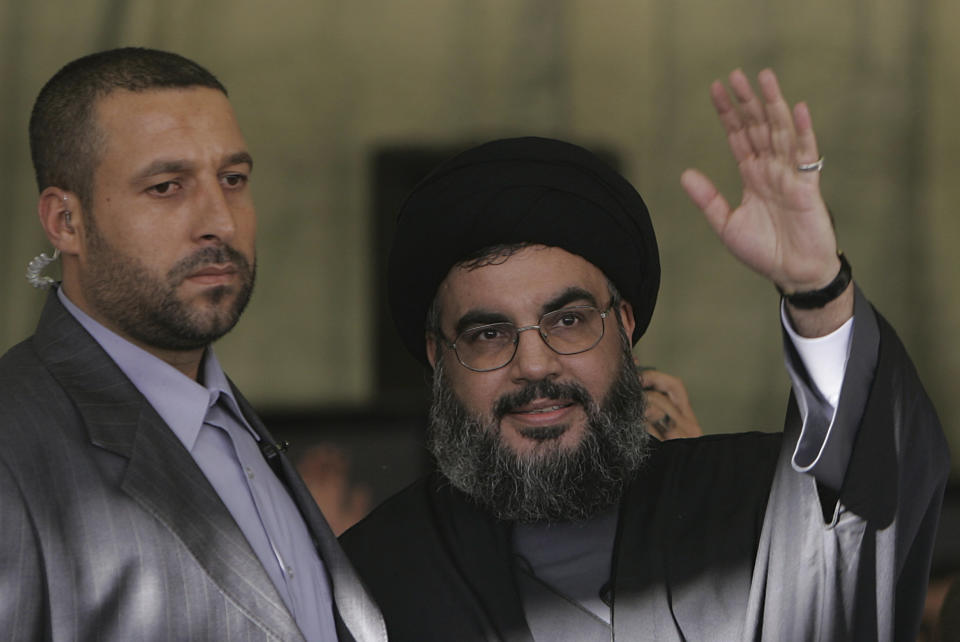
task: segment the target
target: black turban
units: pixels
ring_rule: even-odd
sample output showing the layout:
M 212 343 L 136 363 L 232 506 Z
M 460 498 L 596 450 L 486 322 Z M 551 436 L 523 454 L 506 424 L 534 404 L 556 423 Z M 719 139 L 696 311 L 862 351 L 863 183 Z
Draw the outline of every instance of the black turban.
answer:
M 529 137 L 494 141 L 472 148 L 443 163 L 417 185 L 404 203 L 398 215 L 396 233 L 388 264 L 388 296 L 393 317 L 405 345 L 418 360 L 427 363 L 424 331 L 427 313 L 439 286 L 453 266 L 488 246 L 528 242 L 561 248 L 582 257 L 600 269 L 633 307 L 636 323 L 632 338 L 635 344 L 649 324 L 659 288 L 660 270 L 657 244 L 647 208 L 637 191 L 620 175 L 592 153 L 575 145 L 556 140 Z

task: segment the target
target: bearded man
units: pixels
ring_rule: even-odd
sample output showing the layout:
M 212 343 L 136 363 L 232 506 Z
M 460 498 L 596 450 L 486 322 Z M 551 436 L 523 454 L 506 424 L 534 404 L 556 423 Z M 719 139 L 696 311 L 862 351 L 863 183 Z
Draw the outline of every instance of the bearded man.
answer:
M 682 175 L 683 186 L 733 255 L 781 289 L 785 353 L 793 387 L 784 432 L 723 435 L 658 442 L 646 434 L 643 391 L 632 366 L 631 347 L 647 329 L 661 277 L 656 242 L 646 206 L 628 182 L 586 150 L 560 141 L 532 138 L 496 141 L 471 149 L 440 166 L 415 189 L 400 211 L 389 274 L 391 311 L 408 349 L 434 369 L 429 445 L 438 469 L 389 500 L 340 539 L 383 612 L 393 640 L 911 640 L 917 629 L 940 503 L 948 469 L 945 441 L 933 409 L 897 336 L 853 284 L 819 189 L 820 157 L 807 107 L 788 107 L 770 70 L 760 73 L 761 100 L 739 70 L 730 75 L 736 105 L 719 82 L 710 91 L 744 180 L 744 202 L 733 210 L 704 175 L 692 169 Z
M 247 403 L 225 375 L 209 345 L 234 327 L 252 292 L 255 268 L 255 215 L 249 181 L 253 163 L 223 86 L 208 70 L 174 53 L 127 47 L 93 54 L 68 63 L 47 82 L 36 100 L 30 123 L 30 141 L 39 189 L 39 220 L 62 261 L 62 284 L 39 273 L 51 259 L 43 253 L 29 265 L 28 277 L 35 286 L 53 285 L 34 335 L 0 358 L 0 614 L 5 640 L 386 640 L 382 617 L 363 589 L 301 479 Z

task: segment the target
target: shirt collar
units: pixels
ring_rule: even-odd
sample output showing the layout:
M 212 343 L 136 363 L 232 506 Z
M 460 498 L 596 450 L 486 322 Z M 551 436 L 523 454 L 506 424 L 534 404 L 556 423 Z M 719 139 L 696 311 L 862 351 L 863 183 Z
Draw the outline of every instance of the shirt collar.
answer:
M 57 293 L 61 302 L 111 358 L 167 424 L 188 450 L 192 450 L 208 410 L 221 396 L 230 410 L 238 417 L 242 417 L 228 380 L 211 348 L 207 346 L 201 367 L 203 385 L 191 379 L 175 368 L 157 357 L 121 337 L 95 320 L 70 301 L 61 287 Z

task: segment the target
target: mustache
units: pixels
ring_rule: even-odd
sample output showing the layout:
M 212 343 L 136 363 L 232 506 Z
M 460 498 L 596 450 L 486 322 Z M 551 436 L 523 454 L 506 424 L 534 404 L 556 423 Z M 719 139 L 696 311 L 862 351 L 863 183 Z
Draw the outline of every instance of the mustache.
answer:
M 591 394 L 581 385 L 570 382 L 559 382 L 548 380 L 542 380 L 534 382 L 530 382 L 520 389 L 500 396 L 493 405 L 493 412 L 495 419 L 499 420 L 509 413 L 528 404 L 536 399 L 569 400 L 581 404 L 589 413 L 596 405 Z
M 233 264 L 240 273 L 250 274 L 250 263 L 241 252 L 227 245 L 205 247 L 176 263 L 168 273 L 168 277 L 172 283 L 178 283 L 184 279 L 193 272 L 208 265 L 221 265 L 229 263 Z

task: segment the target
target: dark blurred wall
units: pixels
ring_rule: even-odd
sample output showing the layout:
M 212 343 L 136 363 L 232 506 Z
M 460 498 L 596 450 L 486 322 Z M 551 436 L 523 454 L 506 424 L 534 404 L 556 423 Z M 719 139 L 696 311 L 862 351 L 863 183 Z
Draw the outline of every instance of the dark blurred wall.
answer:
M 0 350 L 29 335 L 43 299 L 21 279 L 28 258 L 47 248 L 35 217 L 35 194 L 25 134 L 29 108 L 40 86 L 63 62 L 98 48 L 132 43 L 176 50 L 210 67 L 227 84 L 256 162 L 254 185 L 259 215 L 259 280 L 253 302 L 238 328 L 216 348 L 240 388 L 262 408 L 361 406 L 377 403 L 377 344 L 373 162 L 380 150 L 399 147 L 438 148 L 500 136 L 527 133 L 564 137 L 611 151 L 648 201 L 660 239 L 664 271 L 661 300 L 650 331 L 637 350 L 642 361 L 683 377 L 708 432 L 778 427 L 788 386 L 781 362 L 776 292 L 729 257 L 678 186 L 681 170 L 696 165 L 714 177 L 731 200 L 739 198 L 738 180 L 708 98 L 708 83 L 738 65 L 751 74 L 768 65 L 777 69 L 788 99 L 809 101 L 826 164 L 822 185 L 837 219 L 839 237 L 860 285 L 897 328 L 913 355 L 954 443 L 960 443 L 960 351 L 953 336 L 960 323 L 958 182 L 960 130 L 954 115 L 960 92 L 960 47 L 952 31 L 960 21 L 960 5 L 952 0 L 906 0 L 784 3 L 694 0 L 518 0 L 294 1 L 38 2 L 3 0 L 0 7 L 0 181 L 6 200 L 0 230 Z

